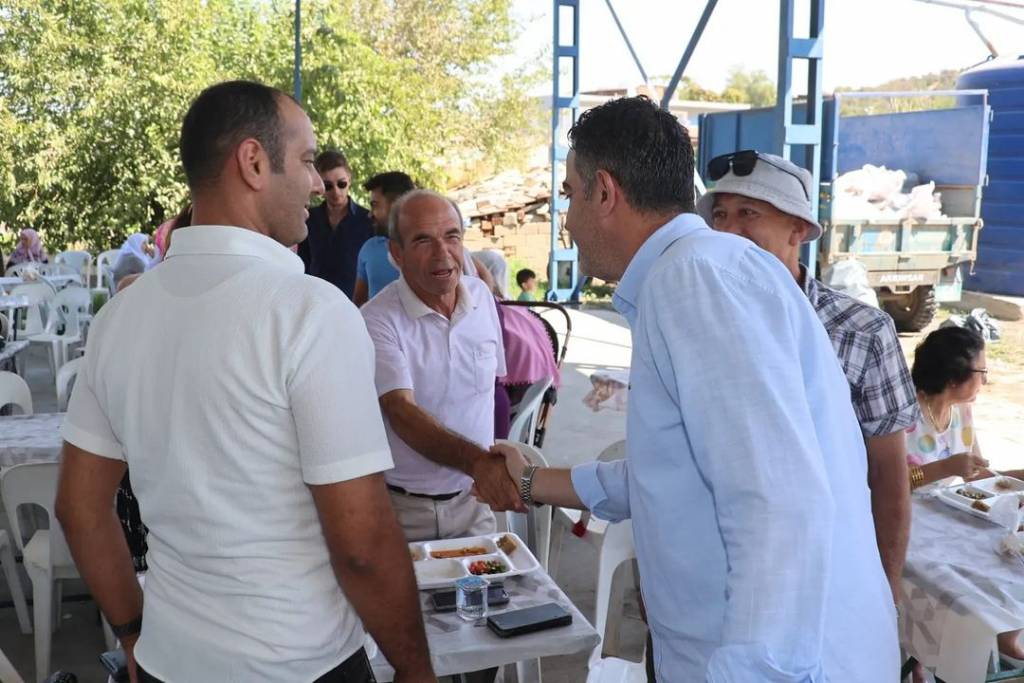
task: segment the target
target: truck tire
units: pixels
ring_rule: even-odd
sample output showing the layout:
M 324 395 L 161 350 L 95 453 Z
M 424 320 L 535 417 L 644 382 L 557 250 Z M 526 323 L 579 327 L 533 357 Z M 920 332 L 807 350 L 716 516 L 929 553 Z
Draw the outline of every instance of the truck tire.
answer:
M 884 307 L 893 319 L 898 331 L 905 332 L 919 332 L 928 326 L 933 319 L 938 308 L 933 287 L 929 286 L 922 286 L 915 289 L 913 293 L 898 300 L 886 302 Z

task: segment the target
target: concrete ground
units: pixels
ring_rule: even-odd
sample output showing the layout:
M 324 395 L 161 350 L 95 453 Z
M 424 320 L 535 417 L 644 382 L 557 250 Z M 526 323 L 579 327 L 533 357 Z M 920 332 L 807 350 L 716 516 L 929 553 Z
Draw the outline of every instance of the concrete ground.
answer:
M 552 465 L 569 465 L 593 459 L 606 446 L 625 437 L 625 413 L 609 409 L 596 414 L 581 402 L 591 387 L 588 377 L 596 370 L 629 367 L 631 346 L 630 335 L 622 318 L 608 308 L 588 307 L 582 311 L 571 311 L 573 328 L 557 407 L 553 411 L 543 452 Z M 990 385 L 980 394 L 975 409 L 980 444 L 993 466 L 1001 469 L 1024 468 L 1024 365 L 1024 322 L 1001 322 L 1004 340 L 988 349 Z M 106 680 L 96 658 L 104 647 L 96 608 L 80 583 L 67 586 L 61 624 L 53 639 L 53 668 L 76 672 L 83 683 L 100 683 Z M 593 613 L 596 578 L 596 554 L 588 545 L 567 534 L 561 566 L 555 579 L 586 616 Z M 14 614 L 4 587 L 0 585 L 0 645 L 28 682 L 31 678 L 33 653 L 31 637 L 19 634 Z M 646 631 L 640 619 L 634 590 L 627 589 L 621 635 L 621 656 L 639 661 Z M 544 680 L 549 683 L 579 683 L 586 679 L 586 654 L 546 659 L 543 664 Z M 35 355 L 30 359 L 28 376 L 38 412 L 55 411 L 54 391 L 44 357 Z M 917 334 L 900 338 L 910 361 L 913 349 L 923 335 Z M 552 315 L 552 323 L 562 332 L 565 324 Z

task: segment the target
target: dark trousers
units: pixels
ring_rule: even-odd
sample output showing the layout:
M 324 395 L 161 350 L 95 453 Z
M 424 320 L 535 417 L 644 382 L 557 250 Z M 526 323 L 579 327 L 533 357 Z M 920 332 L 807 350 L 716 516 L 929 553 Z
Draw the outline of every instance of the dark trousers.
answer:
M 377 683 L 368 658 L 364 649 L 360 648 L 357 652 L 333 669 L 317 679 L 312 683 Z M 163 683 L 161 680 L 145 672 L 142 668 L 138 666 L 139 683 Z

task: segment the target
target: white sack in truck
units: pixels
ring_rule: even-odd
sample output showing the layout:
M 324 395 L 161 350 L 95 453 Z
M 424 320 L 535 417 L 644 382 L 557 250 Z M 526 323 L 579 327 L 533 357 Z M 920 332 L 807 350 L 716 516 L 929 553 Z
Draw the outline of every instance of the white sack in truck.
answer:
M 833 184 L 832 220 L 865 219 L 894 219 L 901 220 L 907 218 L 925 220 L 944 217 L 941 206 L 941 194 L 937 193 L 933 182 L 916 185 L 908 192 L 902 191 L 909 178 L 913 182 L 917 182 L 917 175 L 900 170 L 890 170 L 885 167 L 868 164 L 862 168 L 840 175 Z

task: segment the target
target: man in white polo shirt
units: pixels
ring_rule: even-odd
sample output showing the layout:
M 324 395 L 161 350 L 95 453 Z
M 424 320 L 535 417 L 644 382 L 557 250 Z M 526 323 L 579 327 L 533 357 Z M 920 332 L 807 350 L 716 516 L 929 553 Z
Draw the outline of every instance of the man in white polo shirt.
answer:
M 463 224 L 455 204 L 439 194 L 425 190 L 415 190 L 400 197 L 392 208 L 389 224 L 390 252 L 402 275 L 360 309 L 376 349 L 376 384 L 396 467 L 385 474 L 394 508 L 408 540 L 449 538 L 494 532 L 496 522 L 490 507 L 471 496 L 473 486 L 494 510 L 523 509 L 515 486 L 505 474 L 502 458 L 489 453 L 494 431 L 494 391 L 496 378 L 505 375 L 504 349 L 494 298 L 481 279 L 461 276 Z
M 177 683 L 367 682 L 374 680 L 365 652 L 362 620 L 396 670 L 396 681 L 434 681 L 407 547 L 390 507 L 381 473 L 393 464 L 373 390 L 373 349 L 356 308 L 331 284 L 304 275 L 301 261 L 287 248 L 304 238 L 307 198 L 323 186 L 313 166 L 316 142 L 308 117 L 289 96 L 260 84 L 238 81 L 211 86 L 194 101 L 182 126 L 181 153 L 193 200 L 193 226 L 176 231 L 167 259 L 113 299 L 96 317 L 63 430 L 65 444 L 56 510 L 78 567 L 128 653 L 133 681 Z M 144 602 L 111 501 L 127 465 L 150 537 Z

